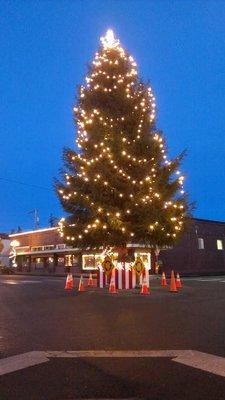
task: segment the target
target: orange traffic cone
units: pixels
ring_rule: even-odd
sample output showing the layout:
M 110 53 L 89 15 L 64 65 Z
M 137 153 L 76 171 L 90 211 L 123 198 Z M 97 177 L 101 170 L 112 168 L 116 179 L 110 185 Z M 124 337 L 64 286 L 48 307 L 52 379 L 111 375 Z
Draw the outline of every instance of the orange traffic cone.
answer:
M 85 291 L 83 279 L 83 275 L 81 273 L 79 284 L 78 291 L 82 292 Z
M 177 273 L 176 280 L 176 287 L 178 288 L 182 288 L 182 285 L 181 280 L 179 274 L 180 273 Z
M 176 282 L 175 279 L 174 272 L 172 269 L 171 273 L 170 288 L 170 292 L 177 292 Z
M 94 281 L 93 280 L 92 273 L 90 273 L 89 276 L 88 282 L 88 286 L 94 286 Z
M 70 290 L 73 289 L 74 284 L 73 281 L 73 275 L 70 273 L 69 272 L 66 279 L 66 283 L 65 288 L 66 290 Z
M 117 291 L 115 285 L 115 272 L 113 269 L 111 276 L 111 278 L 109 288 L 109 293 L 113 293 L 113 294 L 117 293 Z
M 140 293 L 144 295 L 149 295 L 150 293 L 150 287 L 148 287 L 146 279 L 146 277 L 144 277 L 143 280 L 142 284 L 141 291 Z
M 166 277 L 164 272 L 163 271 L 161 281 L 161 285 L 162 287 L 166 287 L 167 285 Z

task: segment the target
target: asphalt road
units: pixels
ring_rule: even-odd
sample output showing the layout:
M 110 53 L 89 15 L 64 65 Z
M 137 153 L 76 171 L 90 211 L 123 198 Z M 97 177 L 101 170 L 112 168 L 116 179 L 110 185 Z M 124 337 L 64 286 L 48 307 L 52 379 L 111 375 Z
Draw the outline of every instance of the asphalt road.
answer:
M 167 289 L 161 288 L 158 280 L 151 281 L 151 295 L 142 297 L 137 291 L 124 291 L 111 296 L 106 290 L 92 290 L 81 293 L 64 290 L 65 280 L 61 278 L 48 277 L 2 276 L 0 280 L 0 356 L 2 360 L 8 357 L 34 351 L 113 350 L 117 351 L 178 350 L 195 350 L 217 356 L 225 357 L 225 277 L 186 279 L 183 287 L 177 294 L 172 294 Z M 49 361 L 0 376 L 0 400 L 46 400 L 99 399 L 132 399 L 137 398 L 154 399 L 225 399 L 225 378 L 219 374 L 204 371 L 198 367 L 194 367 L 175 362 L 172 357 L 158 357 L 126 356 L 114 357 L 109 355 L 102 357 L 69 357 L 50 358 Z

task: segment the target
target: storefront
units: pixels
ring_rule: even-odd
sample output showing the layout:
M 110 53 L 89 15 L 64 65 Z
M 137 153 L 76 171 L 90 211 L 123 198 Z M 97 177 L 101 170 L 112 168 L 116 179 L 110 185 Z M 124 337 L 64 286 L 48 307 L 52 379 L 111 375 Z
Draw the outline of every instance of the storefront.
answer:
M 192 222 L 187 232 L 182 236 L 177 244 L 171 249 L 158 249 L 157 251 L 138 244 L 128 245 L 126 249 L 115 248 L 113 252 L 113 261 L 116 267 L 120 267 L 121 262 L 131 263 L 139 255 L 145 264 L 149 269 L 151 274 L 163 271 L 169 273 L 172 269 L 185 275 L 206 274 L 225 274 L 225 222 L 204 220 L 195 218 Z M 84 271 L 96 271 L 104 257 L 104 251 L 88 251 L 75 248 L 62 243 L 62 239 L 58 233 L 57 228 L 47 228 L 38 230 L 25 232 L 9 235 L 10 240 L 18 242 L 15 248 L 16 254 L 16 262 L 19 270 L 34 271 L 43 271 L 55 273 L 63 273 L 69 269 L 73 272 Z
M 130 265 L 137 257 L 141 257 L 142 260 L 144 264 L 144 266 L 150 270 L 152 269 L 151 260 L 151 249 L 144 249 L 142 248 L 138 249 L 138 245 L 132 248 L 134 249 L 132 258 L 128 261 L 124 257 L 124 262 L 122 261 L 121 263 L 121 259 L 120 256 L 121 252 L 119 248 L 110 254 L 112 260 L 115 267 L 117 268 L 121 268 L 123 263 L 128 264 Z M 87 271 L 92 270 L 96 270 L 101 266 L 105 256 L 105 252 L 103 250 L 102 252 L 98 252 L 90 254 L 86 253 L 82 254 L 82 269 Z M 131 244 L 130 246 L 128 245 L 131 250 Z

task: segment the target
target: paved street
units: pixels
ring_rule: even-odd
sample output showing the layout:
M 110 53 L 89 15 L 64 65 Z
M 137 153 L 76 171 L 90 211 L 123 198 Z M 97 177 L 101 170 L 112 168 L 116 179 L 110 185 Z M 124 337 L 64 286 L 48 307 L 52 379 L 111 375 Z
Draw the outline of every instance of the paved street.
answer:
M 82 293 L 64 291 L 65 279 L 50 277 L 0 276 L 0 350 L 1 354 L 0 367 L 0 400 L 39 400 L 54 399 L 58 400 L 87 399 L 132 399 L 136 398 L 155 399 L 225 399 L 224 361 L 225 353 L 225 312 L 225 277 L 197 278 L 185 279 L 183 288 L 176 294 L 169 293 L 168 289 L 161 288 L 159 280 L 155 279 L 151 282 L 151 296 L 142 296 L 136 291 L 120 292 L 114 295 L 108 294 L 106 290 L 92 290 Z M 21 366 L 17 371 L 6 373 L 6 357 L 9 372 L 12 364 Z M 15 361 L 9 357 L 29 353 Z M 26 367 L 26 363 L 33 366 Z

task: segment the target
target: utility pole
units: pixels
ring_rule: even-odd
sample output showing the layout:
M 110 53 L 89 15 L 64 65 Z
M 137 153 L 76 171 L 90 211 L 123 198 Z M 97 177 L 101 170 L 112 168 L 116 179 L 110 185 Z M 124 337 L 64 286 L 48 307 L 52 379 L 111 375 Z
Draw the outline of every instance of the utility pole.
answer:
M 39 210 L 35 209 L 31 211 L 27 214 L 33 214 L 34 216 L 34 228 L 35 230 L 39 229 L 40 225 L 40 220 L 39 216 L 38 211 Z

